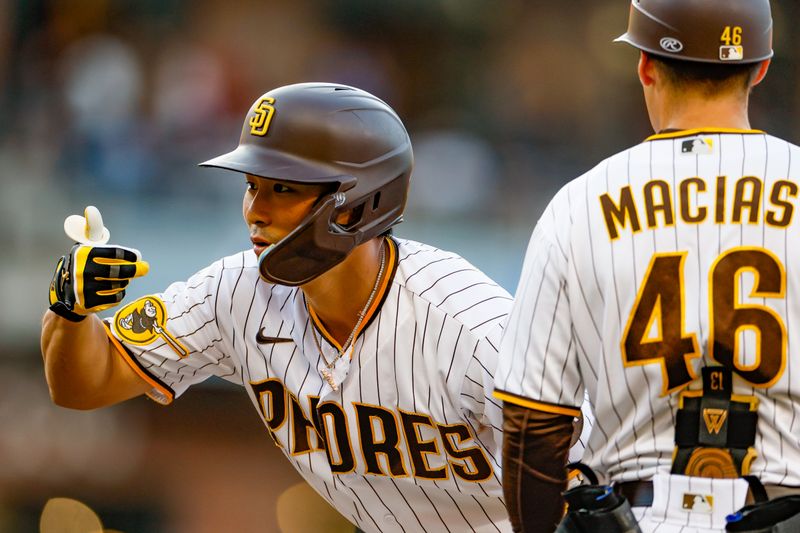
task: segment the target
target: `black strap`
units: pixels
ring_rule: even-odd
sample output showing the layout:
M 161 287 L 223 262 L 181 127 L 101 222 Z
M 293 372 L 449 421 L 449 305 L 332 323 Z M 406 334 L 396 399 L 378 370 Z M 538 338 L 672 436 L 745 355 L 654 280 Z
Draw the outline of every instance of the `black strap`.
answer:
M 731 369 L 720 366 L 707 366 L 702 369 L 703 391 L 701 396 L 682 396 L 682 407 L 678 410 L 676 418 L 675 443 L 679 447 L 706 446 L 724 448 L 741 448 L 746 449 L 754 445 L 757 422 L 757 412 L 752 409 L 750 402 L 733 400 L 732 396 L 733 390 Z
M 736 406 L 732 405 L 727 414 L 727 421 L 728 429 L 725 441 L 719 447 L 738 448 L 747 448 L 754 445 L 757 422 L 757 412 L 748 410 L 737 410 Z M 683 409 L 678 410 L 676 418 L 675 444 L 680 447 L 692 447 L 700 444 L 700 425 L 702 421 L 702 414 L 699 398 L 695 402 L 685 401 Z M 730 402 L 733 404 L 742 402 Z
M 749 489 L 755 503 L 759 503 L 768 501 L 769 499 L 767 492 L 764 486 L 758 478 L 752 475 L 746 475 L 741 477 L 746 480 L 749 486 Z
M 85 319 L 87 315 L 82 315 L 74 312 L 70 309 L 68 307 L 64 302 L 58 301 L 48 308 L 58 315 L 70 321 L 75 322 L 79 322 Z
M 711 468 L 700 459 L 713 457 L 725 473 L 722 477 L 737 477 L 747 473 L 746 458 L 753 453 L 758 417 L 754 407 L 755 398 L 733 397 L 733 378 L 731 369 L 721 366 L 707 366 L 702 369 L 703 395 L 697 395 L 697 390 L 681 394 L 681 406 L 676 415 L 675 436 L 675 450 L 671 474 L 702 476 L 708 475 L 703 469 Z
M 594 471 L 587 465 L 579 461 L 576 462 L 568 463 L 566 467 L 568 471 L 573 470 L 578 470 L 588 481 L 590 485 L 598 485 L 599 483 L 598 479 Z

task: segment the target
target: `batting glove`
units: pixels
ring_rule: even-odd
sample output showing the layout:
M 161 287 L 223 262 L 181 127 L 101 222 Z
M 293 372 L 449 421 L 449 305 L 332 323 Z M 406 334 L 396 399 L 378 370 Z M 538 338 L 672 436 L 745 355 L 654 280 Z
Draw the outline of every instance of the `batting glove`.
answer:
M 77 322 L 82 320 L 90 313 L 98 312 L 118 305 L 124 299 L 125 289 L 131 279 L 146 275 L 149 270 L 149 264 L 141 259 L 139 250 L 117 246 L 96 246 L 75 244 L 69 252 L 58 261 L 49 292 L 50 309 L 66 319 Z

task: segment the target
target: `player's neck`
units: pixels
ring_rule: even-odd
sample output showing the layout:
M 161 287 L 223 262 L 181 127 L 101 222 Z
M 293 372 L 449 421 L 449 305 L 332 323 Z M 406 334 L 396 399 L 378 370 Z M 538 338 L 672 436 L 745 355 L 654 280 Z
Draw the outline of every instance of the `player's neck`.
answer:
M 651 113 L 652 124 L 656 132 L 667 130 L 684 130 L 700 128 L 714 128 L 751 129 L 748 114 L 748 95 L 730 94 L 714 98 L 706 98 L 701 95 L 683 92 L 667 95 L 657 104 L 656 113 Z
M 369 299 L 375 285 L 380 268 L 381 246 L 387 246 L 382 238 L 376 238 L 358 246 L 344 261 L 310 282 L 302 286 L 308 304 L 314 311 L 329 333 L 341 344 L 346 341 L 356 324 L 360 313 Z M 388 275 L 388 260 L 383 276 Z

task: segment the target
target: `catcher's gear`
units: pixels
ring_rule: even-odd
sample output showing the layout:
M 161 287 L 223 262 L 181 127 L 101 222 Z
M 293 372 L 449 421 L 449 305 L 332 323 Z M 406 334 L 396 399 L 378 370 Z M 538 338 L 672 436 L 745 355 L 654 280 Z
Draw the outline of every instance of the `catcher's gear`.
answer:
M 671 473 L 681 475 L 720 478 L 735 478 L 749 473 L 750 465 L 757 455 L 754 449 L 758 419 L 758 401 L 754 396 L 732 395 L 733 387 L 732 369 L 715 365 L 702 367 L 703 390 L 701 396 L 695 391 L 682 393 L 679 398 L 679 407 L 675 420 L 675 448 Z
M 612 533 L 642 533 L 631 509 L 631 502 L 621 493 L 611 486 L 599 484 L 597 475 L 589 466 L 581 462 L 574 462 L 567 465 L 568 470 L 579 472 L 588 484 L 581 484 L 563 493 L 567 508 L 565 513 L 558 525 L 555 533 L 589 533 L 597 531 Z
M 616 39 L 654 55 L 671 58 L 699 62 L 729 64 L 743 64 L 761 61 L 772 56 L 772 20 L 769 0 L 632 0 L 627 32 Z
M 310 214 L 286 237 L 263 252 L 259 261 L 261 277 L 272 282 L 292 286 L 306 283 L 339 263 L 359 244 L 379 235 L 401 221 L 413 164 L 413 155 L 409 136 L 399 117 L 388 105 L 376 97 L 360 89 L 329 83 L 305 83 L 281 87 L 268 92 L 255 101 L 245 119 L 238 147 L 233 151 L 205 162 L 201 166 L 221 168 L 262 177 L 294 182 L 330 185 L 330 190 L 322 195 Z M 336 222 L 338 214 L 350 211 L 354 213 L 345 226 Z
M 795 494 L 769 499 L 765 488 L 755 476 L 744 476 L 750 486 L 750 490 L 755 500 L 753 504 L 748 505 L 726 517 L 726 531 L 741 533 L 788 533 L 800 531 L 800 494 Z
M 598 485 L 581 485 L 563 493 L 568 506 L 567 513 L 556 529 L 556 533 L 588 533 L 600 531 L 610 533 L 642 533 L 633 514 L 629 503 L 625 497 L 614 492 L 612 486 Z
M 800 531 L 800 495 L 789 495 L 764 502 L 748 505 L 727 518 L 726 531 L 742 533 L 788 533 Z
M 94 246 L 75 244 L 68 254 L 59 259 L 50 287 L 49 294 L 50 309 L 63 317 L 73 321 L 83 320 L 87 314 L 104 310 L 115 306 L 124 299 L 125 289 L 131 278 L 145 276 L 149 270 L 148 262 L 142 261 L 139 250 L 116 246 Z

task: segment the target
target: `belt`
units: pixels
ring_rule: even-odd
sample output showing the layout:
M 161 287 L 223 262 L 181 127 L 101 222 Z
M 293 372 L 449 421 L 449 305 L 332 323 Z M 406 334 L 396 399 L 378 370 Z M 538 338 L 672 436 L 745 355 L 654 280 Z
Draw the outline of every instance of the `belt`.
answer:
M 653 498 L 653 485 L 651 481 L 629 481 L 614 484 L 614 490 L 619 494 L 625 496 L 629 502 L 631 507 L 648 507 L 652 506 Z M 772 499 L 792 494 L 800 494 L 800 487 L 796 487 L 777 485 L 770 485 L 768 484 L 763 486 L 769 499 Z M 753 503 L 754 497 L 749 490 L 747 500 L 748 504 Z
M 631 507 L 648 507 L 652 506 L 653 498 L 653 483 L 650 481 L 628 481 L 614 484 L 614 489 L 617 493 L 625 497 L 628 501 Z

